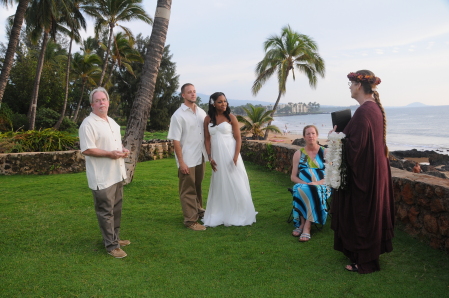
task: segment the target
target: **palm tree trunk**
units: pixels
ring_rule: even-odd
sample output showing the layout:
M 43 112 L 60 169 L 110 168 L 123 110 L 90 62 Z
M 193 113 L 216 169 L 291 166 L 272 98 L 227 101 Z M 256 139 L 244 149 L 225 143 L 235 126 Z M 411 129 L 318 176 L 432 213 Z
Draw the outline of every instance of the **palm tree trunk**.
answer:
M 135 168 L 140 151 L 145 129 L 150 112 L 152 104 L 157 76 L 163 53 L 168 29 L 171 4 L 172 0 L 157 0 L 157 7 L 149 43 L 147 46 L 147 50 L 138 91 L 129 116 L 127 127 L 124 138 L 123 144 L 130 152 L 128 163 L 126 163 L 127 178 L 125 182 L 130 183 L 133 178 Z
M 63 107 L 62 112 L 61 110 L 61 115 L 57 123 L 55 124 L 54 128 L 55 130 L 59 130 L 59 128 L 62 123 L 65 116 L 66 108 L 68 99 L 69 79 L 70 70 L 71 56 L 72 45 L 73 41 L 73 37 L 71 37 L 69 45 L 69 50 L 67 58 L 66 75 L 65 95 Z
M 111 64 L 111 68 L 109 72 L 108 81 L 104 84 L 106 85 L 110 82 L 111 82 L 112 73 L 113 73 L 115 66 L 116 68 L 116 63 L 115 61 Z
M 84 81 L 82 85 L 82 90 L 80 98 L 78 102 L 76 110 L 74 115 L 72 119 L 73 122 L 76 122 L 77 120 L 78 115 L 82 101 L 84 93 L 86 83 Z
M 42 42 L 41 51 L 38 62 L 33 90 L 31 101 L 28 114 L 29 126 L 29 130 L 34 130 L 35 128 L 35 121 L 37 105 L 37 101 L 38 97 L 40 81 L 44 62 L 44 58 L 47 45 L 49 37 L 49 33 L 45 30 Z
M 17 45 L 19 41 L 20 33 L 24 18 L 27 6 L 30 0 L 20 0 L 15 13 L 14 21 L 9 40 L 8 46 L 1 73 L 0 78 L 0 108 L 1 106 L 2 100 L 6 86 L 12 66 Z
M 273 108 L 273 110 L 270 116 L 273 117 L 275 113 L 279 102 L 283 92 L 281 85 L 280 83 L 279 85 L 279 92 L 278 97 Z M 290 71 L 290 69 L 289 67 L 286 71 L 285 80 L 283 86 L 285 86 L 286 82 L 287 79 Z M 267 130 L 265 132 L 264 139 L 265 141 L 268 137 L 268 132 Z M 272 121 L 270 121 L 267 125 L 267 126 L 271 125 Z
M 103 81 L 105 74 L 107 66 L 108 56 L 109 58 L 111 44 L 113 35 L 113 32 L 114 24 L 110 25 L 110 32 L 109 36 L 107 49 L 106 54 L 104 60 L 103 67 L 100 79 L 99 86 L 103 87 Z
M 281 90 L 280 89 L 278 96 L 278 97 L 273 108 L 273 110 L 271 114 L 270 115 L 272 118 L 276 110 L 282 94 Z M 265 141 L 268 137 L 268 132 L 267 130 L 265 132 L 264 139 Z M 269 121 L 267 125 L 267 126 L 271 125 L 272 121 Z

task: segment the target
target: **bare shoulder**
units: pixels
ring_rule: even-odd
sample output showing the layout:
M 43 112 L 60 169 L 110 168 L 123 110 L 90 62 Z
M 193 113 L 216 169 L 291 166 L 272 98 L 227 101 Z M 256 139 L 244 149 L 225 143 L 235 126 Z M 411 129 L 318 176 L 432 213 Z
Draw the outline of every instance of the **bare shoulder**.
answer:
M 293 158 L 299 158 L 300 157 L 302 153 L 301 150 L 297 150 L 294 154 Z

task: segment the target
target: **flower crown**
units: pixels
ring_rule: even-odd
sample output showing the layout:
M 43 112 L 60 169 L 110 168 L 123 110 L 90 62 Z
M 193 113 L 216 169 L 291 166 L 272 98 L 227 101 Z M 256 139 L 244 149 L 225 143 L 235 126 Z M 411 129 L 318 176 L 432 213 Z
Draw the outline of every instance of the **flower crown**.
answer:
M 352 72 L 348 74 L 347 77 L 350 81 L 353 81 L 363 83 L 368 83 L 372 85 L 377 85 L 381 83 L 381 79 L 373 75 L 367 75 L 359 74 Z

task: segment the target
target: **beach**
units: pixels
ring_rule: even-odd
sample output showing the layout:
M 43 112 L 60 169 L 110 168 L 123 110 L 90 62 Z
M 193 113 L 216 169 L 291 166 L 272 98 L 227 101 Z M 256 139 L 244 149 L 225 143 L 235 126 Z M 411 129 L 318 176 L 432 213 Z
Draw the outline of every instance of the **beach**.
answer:
M 268 136 L 267 140 L 261 140 L 260 142 L 271 143 L 292 144 L 293 140 L 304 138 L 302 137 L 304 136 L 290 133 L 285 134 L 285 135 L 281 133 L 269 133 Z M 328 144 L 327 143 L 327 138 L 318 138 L 319 144 L 324 145 Z

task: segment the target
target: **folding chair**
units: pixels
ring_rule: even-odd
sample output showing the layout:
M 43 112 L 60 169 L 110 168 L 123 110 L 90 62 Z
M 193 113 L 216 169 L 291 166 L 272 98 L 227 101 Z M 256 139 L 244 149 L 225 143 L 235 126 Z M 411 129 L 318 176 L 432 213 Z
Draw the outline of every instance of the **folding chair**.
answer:
M 330 196 L 328 200 L 326 200 L 326 210 L 328 213 L 328 217 L 332 217 L 331 216 L 329 212 L 330 208 L 329 202 L 329 199 L 331 199 L 332 196 Z M 287 220 L 287 223 L 291 223 L 293 220 L 293 207 L 292 209 Z M 313 224 L 318 231 L 321 231 L 324 225 L 319 224 L 315 223 L 313 223 Z M 291 193 L 292 197 L 293 197 L 293 189 L 291 188 L 286 189 Z M 297 212 L 301 214 L 301 212 L 300 211 L 296 209 Z M 305 218 L 307 217 L 302 216 Z

